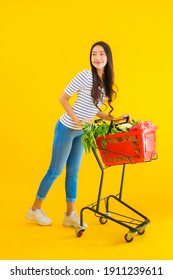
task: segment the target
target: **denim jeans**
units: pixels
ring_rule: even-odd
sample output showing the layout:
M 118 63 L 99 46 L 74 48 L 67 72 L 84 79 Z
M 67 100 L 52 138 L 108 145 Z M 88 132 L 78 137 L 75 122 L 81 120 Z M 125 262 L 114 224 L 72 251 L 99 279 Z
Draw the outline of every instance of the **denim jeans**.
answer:
M 77 184 L 78 173 L 84 149 L 81 142 L 82 132 L 81 130 L 74 130 L 65 126 L 59 121 L 58 121 L 55 128 L 54 137 L 52 156 L 51 162 L 48 170 L 46 174 L 43 178 L 39 187 L 37 194 L 37 199 L 42 200 L 45 198 L 49 190 L 56 178 L 60 175 L 63 170 L 66 164 L 66 176 L 65 180 L 66 200 L 68 202 L 76 202 Z

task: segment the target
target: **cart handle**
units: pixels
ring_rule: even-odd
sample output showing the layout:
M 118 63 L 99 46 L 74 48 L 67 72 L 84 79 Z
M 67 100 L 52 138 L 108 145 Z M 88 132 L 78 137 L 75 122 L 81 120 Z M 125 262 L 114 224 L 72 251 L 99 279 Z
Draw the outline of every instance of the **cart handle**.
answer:
M 127 114 L 125 114 L 124 117 L 119 119 L 113 120 L 110 121 L 110 124 L 107 134 L 109 134 L 113 126 L 113 123 L 115 127 L 116 126 L 120 124 L 121 122 L 121 124 L 128 123 L 130 118 L 131 117 Z M 103 119 L 98 119 L 93 122 L 97 123 L 101 122 L 106 123 Z

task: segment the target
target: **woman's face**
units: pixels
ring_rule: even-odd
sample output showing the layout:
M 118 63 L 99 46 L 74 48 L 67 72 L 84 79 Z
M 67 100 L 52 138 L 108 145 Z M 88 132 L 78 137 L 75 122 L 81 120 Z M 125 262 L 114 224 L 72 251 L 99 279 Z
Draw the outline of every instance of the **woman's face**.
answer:
M 97 45 L 92 49 L 91 56 L 91 60 L 92 64 L 97 70 L 98 71 L 104 70 L 105 67 L 107 63 L 107 56 L 103 47 L 99 45 Z

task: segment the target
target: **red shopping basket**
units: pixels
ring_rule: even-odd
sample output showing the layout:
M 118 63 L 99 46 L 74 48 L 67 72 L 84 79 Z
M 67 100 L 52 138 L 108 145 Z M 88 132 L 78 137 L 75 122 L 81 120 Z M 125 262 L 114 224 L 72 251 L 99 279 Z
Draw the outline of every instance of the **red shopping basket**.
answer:
M 154 126 L 149 128 L 145 128 L 140 130 L 111 134 L 105 136 L 97 137 L 95 138 L 96 142 L 98 148 L 103 162 L 105 166 L 109 166 L 128 163 L 132 163 L 132 164 L 140 162 L 150 161 L 157 157 L 156 152 L 156 131 L 157 127 Z

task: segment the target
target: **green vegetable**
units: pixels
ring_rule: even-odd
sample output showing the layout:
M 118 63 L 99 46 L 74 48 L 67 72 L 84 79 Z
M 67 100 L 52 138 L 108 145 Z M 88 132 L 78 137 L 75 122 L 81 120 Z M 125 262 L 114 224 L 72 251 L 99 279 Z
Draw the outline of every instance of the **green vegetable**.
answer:
M 109 133 L 108 133 L 110 125 L 111 124 L 109 124 L 105 122 L 100 123 L 102 124 L 94 123 L 84 123 L 82 127 L 83 134 L 82 137 L 82 142 L 85 152 L 88 153 L 90 152 L 92 148 L 95 149 L 96 149 L 97 145 L 96 147 L 95 137 L 97 137 L 104 136 L 108 134 L 112 134 L 129 131 L 132 126 L 132 124 L 128 123 L 116 125 L 114 124 Z
M 83 132 L 82 139 L 82 144 L 84 148 L 86 153 L 89 153 L 93 147 L 95 150 L 96 146 L 95 139 L 94 135 L 95 137 L 96 124 L 90 123 L 92 124 L 88 123 L 84 123 L 82 127 Z
M 123 124 L 117 125 L 117 128 L 124 132 L 126 132 L 130 130 L 130 129 L 133 125 L 129 123 L 125 123 Z

